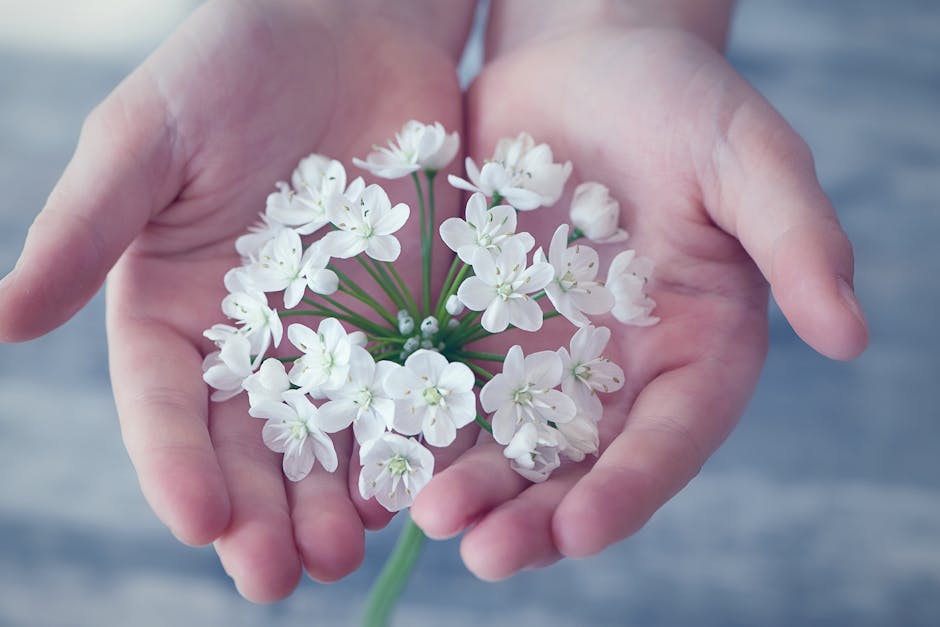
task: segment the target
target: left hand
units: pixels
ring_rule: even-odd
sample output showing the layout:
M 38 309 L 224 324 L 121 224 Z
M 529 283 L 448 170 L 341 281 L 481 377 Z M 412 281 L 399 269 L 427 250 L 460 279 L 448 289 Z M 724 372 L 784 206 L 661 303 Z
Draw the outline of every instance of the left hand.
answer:
M 483 579 L 501 579 L 525 568 L 548 564 L 562 556 L 588 556 L 639 530 L 657 509 L 689 482 L 734 427 L 756 385 L 767 348 L 767 283 L 795 331 L 819 352 L 839 360 L 857 356 L 867 343 L 867 330 L 851 289 L 853 270 L 851 246 L 817 180 L 808 148 L 775 110 L 702 39 L 677 29 L 645 29 L 606 25 L 579 25 L 552 37 L 519 45 L 486 66 L 468 98 L 468 148 L 477 159 L 490 155 L 498 138 L 526 131 L 554 148 L 557 160 L 574 162 L 571 186 L 590 179 L 605 183 L 624 208 L 623 226 L 632 234 L 627 246 L 657 262 L 650 289 L 662 321 L 652 328 L 627 328 L 612 319 L 599 321 L 614 332 L 607 352 L 625 369 L 627 385 L 606 399 L 599 459 L 563 466 L 546 482 L 533 485 L 511 471 L 499 445 L 481 443 L 430 482 L 411 509 L 415 520 L 431 537 L 450 537 L 468 529 L 460 549 L 468 568 Z M 546 248 L 555 225 L 568 221 L 565 199 L 553 208 L 520 215 L 520 229 L 529 229 Z M 546 323 L 550 333 L 521 334 L 500 348 L 519 342 L 527 352 L 549 348 L 541 338 L 575 330 L 561 318 Z M 624 246 L 596 245 L 605 263 Z

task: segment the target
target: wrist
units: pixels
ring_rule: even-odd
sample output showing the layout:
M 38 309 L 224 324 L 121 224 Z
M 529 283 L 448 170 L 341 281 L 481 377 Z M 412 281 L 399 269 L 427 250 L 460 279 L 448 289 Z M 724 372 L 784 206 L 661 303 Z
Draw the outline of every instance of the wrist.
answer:
M 492 58 L 528 43 L 575 31 L 601 26 L 630 29 L 653 28 L 683 31 L 698 37 L 719 51 L 724 49 L 734 3 L 734 0 L 586 0 L 575 2 L 568 0 L 493 0 L 487 36 L 487 55 Z

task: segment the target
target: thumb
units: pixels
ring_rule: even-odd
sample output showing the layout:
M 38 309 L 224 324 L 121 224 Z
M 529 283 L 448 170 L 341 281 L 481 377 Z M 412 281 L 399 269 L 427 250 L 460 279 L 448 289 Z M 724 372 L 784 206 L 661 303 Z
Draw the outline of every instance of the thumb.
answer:
M 812 155 L 807 145 L 763 98 L 754 91 L 751 100 L 737 109 L 717 141 L 712 160 L 711 190 L 706 190 L 706 203 L 718 225 L 737 237 L 770 284 L 776 301 L 797 334 L 820 353 L 834 359 L 852 359 L 863 351 L 868 341 L 867 325 L 853 289 L 854 260 L 851 244 L 817 179 Z
M 0 284 L 0 341 L 22 341 L 39 336 L 62 324 L 87 303 L 100 287 L 110 269 L 155 212 L 163 208 L 177 194 L 180 179 L 171 171 L 174 167 L 172 135 L 164 102 L 148 76 L 139 71 L 130 76 L 88 116 L 83 126 L 76 151 L 40 213 L 30 227 L 22 253 L 13 270 Z

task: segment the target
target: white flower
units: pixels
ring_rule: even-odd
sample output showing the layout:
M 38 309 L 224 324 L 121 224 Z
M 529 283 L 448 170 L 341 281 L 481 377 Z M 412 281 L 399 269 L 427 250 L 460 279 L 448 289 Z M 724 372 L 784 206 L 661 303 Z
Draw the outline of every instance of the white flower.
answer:
M 596 182 L 587 182 L 579 185 L 574 189 L 570 210 L 570 218 L 573 225 L 584 234 L 587 239 L 599 243 L 609 243 L 625 241 L 628 237 L 628 233 L 624 229 L 619 228 L 620 206 L 619 202 L 610 196 L 608 187 Z
M 410 211 L 407 205 L 400 203 L 392 207 L 386 192 L 379 185 L 369 185 L 356 199 L 345 195 L 335 195 L 328 207 L 328 216 L 337 229 L 326 234 L 320 242 L 325 252 L 332 257 L 349 258 L 364 252 L 377 261 L 395 261 L 401 252 L 400 242 L 392 234 L 399 230 L 407 221 Z
M 354 158 L 353 163 L 357 166 L 367 170 L 379 177 L 390 179 L 400 178 L 420 170 L 439 170 L 448 164 L 455 156 L 459 147 L 459 135 L 455 132 L 448 135 L 440 122 L 428 125 L 412 120 L 404 125 L 400 132 L 396 134 L 394 142 L 390 141 L 387 148 L 376 146 L 364 161 Z
M 570 422 L 557 424 L 557 429 L 561 436 L 559 448 L 561 453 L 573 461 L 578 462 L 582 461 L 586 455 L 595 455 L 599 448 L 599 434 L 597 424 L 591 417 L 578 413 Z
M 611 312 L 620 322 L 637 326 L 648 326 L 656 324 L 661 318 L 650 315 L 656 304 L 644 291 L 653 269 L 652 261 L 643 257 L 636 257 L 636 251 L 629 250 L 619 253 L 610 264 L 606 285 L 614 297 L 615 303 Z
M 551 148 L 546 144 L 535 145 L 533 138 L 526 133 L 520 133 L 515 139 L 505 138 L 499 140 L 491 160 L 480 170 L 470 158 L 465 161 L 469 182 L 454 176 L 448 176 L 448 182 L 460 189 L 482 192 L 488 196 L 498 193 L 517 209 L 526 210 L 553 205 L 559 198 L 572 169 L 570 161 L 563 164 L 554 163 Z
M 528 233 L 515 234 L 517 219 L 516 212 L 510 205 L 498 205 L 488 210 L 484 195 L 478 192 L 471 196 L 466 207 L 466 220 L 451 218 L 444 221 L 439 228 L 441 238 L 448 247 L 455 252 L 464 263 L 472 264 L 478 251 L 489 251 L 497 254 L 501 249 L 501 245 L 510 238 L 520 238 L 527 253 L 534 245 L 534 238 Z
M 333 443 L 326 433 L 340 430 L 322 419 L 317 409 L 301 391 L 293 390 L 284 394 L 285 403 L 263 402 L 254 408 L 257 416 L 268 419 L 262 430 L 262 437 L 265 444 L 273 451 L 284 454 L 282 465 L 285 476 L 292 481 L 301 481 L 312 469 L 317 459 L 327 471 L 334 472 L 339 464 Z
M 559 449 L 564 440 L 554 428 L 538 423 L 527 422 L 520 427 L 504 450 L 503 455 L 511 461 L 510 465 L 517 473 L 535 483 L 545 481 L 560 464 Z
M 249 340 L 240 334 L 232 334 L 223 342 L 220 350 L 207 355 L 203 362 L 203 380 L 216 390 L 211 396 L 212 401 L 223 401 L 234 397 L 242 391 L 242 381 L 252 373 L 252 367 Z
M 387 433 L 364 444 L 360 449 L 360 460 L 362 467 L 359 478 L 359 491 L 364 499 L 375 497 L 378 502 L 389 511 L 395 512 L 410 506 L 418 493 L 430 480 L 433 473 L 434 459 L 430 451 L 419 444 L 416 440 L 391 433 Z
M 596 251 L 590 247 L 578 244 L 571 247 L 567 247 L 568 225 L 564 224 L 557 228 L 552 238 L 549 250 L 548 261 L 554 269 L 554 278 L 545 288 L 546 293 L 556 309 L 576 326 L 585 326 L 591 321 L 584 314 L 599 315 L 609 312 L 614 304 L 613 296 L 603 284 L 595 280 L 599 267 L 599 260 Z M 540 247 L 533 257 L 535 262 L 545 261 L 545 255 Z
M 258 289 L 267 292 L 284 290 L 284 304 L 287 309 L 293 308 L 300 302 L 307 287 L 318 293 L 331 294 L 337 289 L 338 279 L 334 271 L 326 269 L 329 257 L 318 243 L 314 243 L 305 251 L 298 233 L 291 229 L 285 229 L 259 252 L 257 262 L 245 268 L 251 281 Z
M 484 410 L 493 414 L 492 425 L 494 438 L 501 444 L 508 444 L 520 427 L 528 422 L 546 424 L 550 421 L 558 424 L 572 420 L 576 413 L 576 406 L 573 400 L 555 388 L 562 379 L 562 363 L 557 353 L 545 350 L 525 357 L 520 346 L 514 345 L 507 354 L 503 366 L 503 370 L 487 383 L 480 392 L 480 400 Z
M 249 400 L 249 415 L 255 416 L 255 406 L 264 403 L 278 403 L 282 401 L 284 393 L 290 389 L 291 385 L 283 363 L 275 358 L 269 358 L 264 360 L 257 372 L 245 378 L 241 386 L 247 391 Z
M 323 391 L 337 389 L 343 385 L 348 375 L 350 358 L 353 346 L 344 328 L 335 318 L 326 318 L 321 321 L 316 332 L 301 324 L 293 324 L 288 327 L 288 337 L 292 344 L 304 353 L 294 364 L 289 373 L 290 381 L 299 387 L 301 391 L 310 393 L 315 397 L 322 397 Z
M 574 400 L 580 411 L 596 422 L 602 418 L 602 404 L 596 392 L 612 393 L 620 389 L 624 386 L 624 374 L 620 366 L 601 356 L 612 334 L 607 327 L 594 327 L 589 325 L 581 328 L 572 337 L 570 343 L 570 352 L 563 347 L 557 350 L 564 369 L 561 384 L 562 391 Z
M 534 139 L 527 133 L 522 132 L 515 139 L 502 138 L 497 144 L 493 157 L 493 161 L 503 164 L 522 188 L 535 192 L 539 197 L 539 201 L 542 206 L 551 206 L 557 201 L 572 170 L 570 161 L 563 164 L 554 163 L 552 149 L 546 144 L 535 144 Z
M 282 322 L 276 311 L 269 307 L 265 294 L 254 286 L 245 272 L 245 268 L 236 268 L 225 274 L 224 282 L 230 293 L 223 299 L 221 307 L 226 316 L 238 322 L 241 328 L 240 332 L 249 340 L 251 353 L 257 356 L 259 362 L 263 357 L 272 341 L 275 347 L 279 345 L 283 334 Z M 212 338 L 209 331 L 205 336 Z
M 391 371 L 386 380 L 386 388 L 389 395 L 397 401 L 393 425 L 396 430 L 406 435 L 422 433 L 429 444 L 439 447 L 447 446 L 455 440 L 457 430 L 473 421 L 476 413 L 475 396 L 473 392 L 475 378 L 469 367 L 459 362 L 448 362 L 445 357 L 434 351 L 420 349 L 409 355 L 403 366 Z
M 526 252 L 522 243 L 517 240 L 507 240 L 497 255 L 482 254 L 475 257 L 473 268 L 475 275 L 464 280 L 458 289 L 457 296 L 470 310 L 485 311 L 481 320 L 482 327 L 492 333 L 502 332 L 510 324 L 527 331 L 535 331 L 541 327 L 543 320 L 541 307 L 528 295 L 544 288 L 552 279 L 554 273 L 550 264 L 543 262 L 535 263 L 530 267 L 526 268 Z
M 361 444 L 379 436 L 387 430 L 391 425 L 395 410 L 395 403 L 385 391 L 385 380 L 390 372 L 397 367 L 394 363 L 386 361 L 375 362 L 372 357 L 365 349 L 355 348 L 350 355 L 349 370 L 345 383 L 335 390 L 327 390 L 326 395 L 330 400 L 320 406 L 320 414 L 338 422 L 352 422 L 356 439 Z
M 346 190 L 346 171 L 341 163 L 318 154 L 312 154 L 301 160 L 292 176 L 292 189 L 284 183 L 278 183 L 278 191 L 267 197 L 266 213 L 269 217 L 294 228 L 300 235 L 306 235 L 317 231 L 329 222 L 326 210 L 326 203 L 334 194 L 343 194 Z M 357 178 L 349 187 L 363 186 L 362 180 Z
M 471 158 L 467 157 L 465 161 L 465 166 L 469 181 L 453 175 L 448 175 L 448 182 L 454 187 L 462 190 L 481 193 L 487 197 L 492 197 L 497 194 L 515 208 L 519 210 L 531 210 L 540 207 L 540 200 L 539 195 L 518 185 L 514 180 L 510 171 L 500 163 L 486 162 L 480 170 Z
M 261 213 L 261 221 L 250 227 L 248 233 L 237 238 L 235 246 L 237 251 L 243 258 L 247 259 L 254 256 L 270 241 L 276 238 L 281 231 L 290 228 L 281 222 L 273 218 L 265 213 Z

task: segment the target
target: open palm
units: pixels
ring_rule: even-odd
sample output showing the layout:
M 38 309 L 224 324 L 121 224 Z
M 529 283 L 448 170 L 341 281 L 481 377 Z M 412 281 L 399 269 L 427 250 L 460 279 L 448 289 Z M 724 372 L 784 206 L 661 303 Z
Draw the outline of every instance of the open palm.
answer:
M 432 480 L 412 508 L 415 519 L 431 536 L 446 537 L 470 528 L 461 544 L 464 561 L 478 576 L 495 579 L 566 556 L 587 556 L 638 530 L 653 513 L 693 477 L 734 426 L 756 384 L 767 347 L 767 282 L 799 335 L 823 353 L 836 358 L 851 358 L 865 346 L 865 327 L 848 290 L 852 275 L 851 248 L 816 180 L 808 150 L 777 113 L 708 46 L 691 36 L 673 32 L 602 27 L 578 30 L 518 47 L 488 64 L 468 95 L 468 148 L 475 158 L 490 155 L 498 138 L 525 130 L 554 148 L 557 158 L 574 162 L 573 182 L 596 180 L 608 186 L 624 208 L 623 225 L 631 235 L 628 245 L 657 262 L 650 289 L 663 322 L 652 328 L 627 328 L 612 318 L 600 322 L 615 331 L 607 352 L 626 372 L 626 386 L 606 399 L 599 459 L 560 468 L 544 483 L 533 485 L 511 472 L 496 444 L 477 446 Z M 520 216 L 520 229 L 530 230 L 546 249 L 555 225 L 567 221 L 565 198 L 554 208 Z M 547 322 L 546 333 L 520 335 L 502 344 L 521 342 L 527 352 L 554 348 L 575 330 L 562 317 Z M 597 245 L 604 268 L 622 245 Z
M 199 545 L 214 541 L 225 568 L 247 598 L 261 602 L 279 598 L 292 591 L 304 567 L 315 578 L 332 581 L 357 567 L 363 555 L 363 528 L 385 522 L 371 508 L 351 499 L 346 470 L 352 449 L 349 433 L 336 438 L 340 467 L 335 475 L 318 470 L 297 485 L 283 480 L 279 457 L 261 443 L 261 421 L 248 418 L 245 399 L 209 404 L 201 370 L 202 356 L 212 349 L 200 332 L 221 318 L 222 274 L 239 263 L 233 240 L 255 221 L 275 181 L 286 178 L 302 156 L 317 151 L 348 163 L 352 155 L 364 155 L 375 140 L 389 136 L 410 118 L 440 121 L 450 129 L 461 127 L 461 104 L 452 55 L 386 17 L 359 17 L 341 3 L 256 2 L 217 2 L 206 4 L 90 116 L 73 159 L 29 235 L 22 262 L 0 291 L 0 336 L 9 341 L 37 336 L 62 323 L 88 300 L 112 268 L 108 284 L 108 329 L 113 385 L 126 444 L 148 502 L 182 541 Z M 409 202 L 409 188 L 390 186 L 391 197 Z M 457 196 L 444 191 L 441 206 L 456 208 Z

